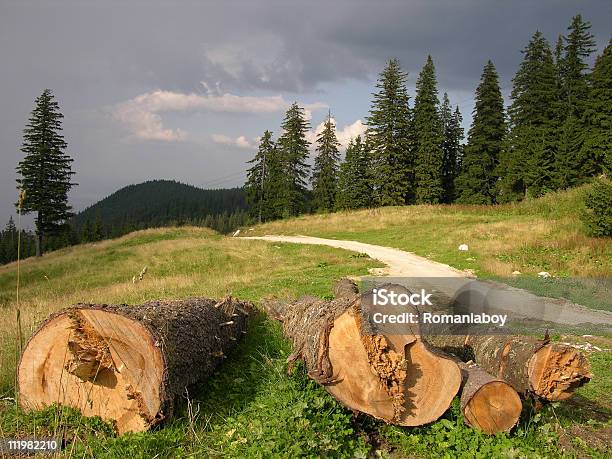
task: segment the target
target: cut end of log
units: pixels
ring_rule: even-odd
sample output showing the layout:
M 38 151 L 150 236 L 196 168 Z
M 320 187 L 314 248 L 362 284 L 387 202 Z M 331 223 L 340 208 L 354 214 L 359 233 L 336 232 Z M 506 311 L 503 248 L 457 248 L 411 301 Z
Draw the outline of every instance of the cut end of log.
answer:
M 77 305 L 51 316 L 31 337 L 23 353 L 18 369 L 19 401 L 24 410 L 37 409 L 56 404 L 77 408 L 86 416 L 98 416 L 107 421 L 113 421 L 119 434 L 143 431 L 171 416 L 176 399 L 183 394 L 187 387 L 211 375 L 246 328 L 248 315 L 253 309 L 251 304 L 228 297 L 220 301 L 204 298 L 154 301 L 140 305 Z
M 572 396 L 575 390 L 589 381 L 592 377 L 589 363 L 584 354 L 572 347 L 562 344 L 555 343 L 546 345 L 536 352 L 529 362 L 528 367 L 528 373 L 531 390 L 540 398 L 551 401 L 558 401 L 567 399 Z
M 463 412 L 465 420 L 469 425 L 482 431 L 488 434 L 495 434 L 499 432 L 506 432 L 516 425 L 519 419 L 522 409 L 522 403 L 518 394 L 510 385 L 503 381 L 496 380 L 487 383 L 480 387 L 480 388 L 463 407 Z
M 25 350 L 20 364 L 18 377 L 21 405 L 27 409 L 37 409 L 56 403 L 77 408 L 86 416 L 99 416 L 107 420 L 115 420 L 118 433 L 147 430 L 159 416 L 164 363 L 160 348 L 156 346 L 154 337 L 143 325 L 124 316 L 97 309 L 71 309 L 52 318 L 33 336 Z
M 361 316 L 358 310 L 350 309 L 336 319 L 329 337 L 329 354 L 333 375 L 326 389 L 344 405 L 390 423 L 405 426 L 416 426 L 435 421 L 448 409 L 461 384 L 461 373 L 456 363 L 434 352 L 423 342 L 413 335 L 380 336 L 362 335 Z

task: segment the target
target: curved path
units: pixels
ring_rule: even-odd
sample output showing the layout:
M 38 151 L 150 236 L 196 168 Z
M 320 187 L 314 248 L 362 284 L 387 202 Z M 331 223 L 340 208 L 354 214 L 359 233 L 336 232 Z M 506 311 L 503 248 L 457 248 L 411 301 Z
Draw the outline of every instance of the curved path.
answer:
M 563 299 L 556 299 L 537 296 L 529 292 L 497 282 L 470 278 L 467 273 L 448 266 L 408 252 L 397 249 L 354 241 L 330 239 L 306 236 L 293 236 L 269 235 L 263 236 L 244 237 L 239 239 L 253 239 L 276 242 L 324 245 L 366 254 L 388 266 L 382 274 L 392 277 L 417 278 L 420 283 L 450 296 L 455 296 L 459 290 L 469 285 L 470 292 L 500 311 L 507 311 L 517 318 L 573 326 L 584 324 L 595 324 L 598 331 L 612 332 L 612 312 L 590 309 Z M 587 326 L 582 332 L 592 332 L 591 328 Z

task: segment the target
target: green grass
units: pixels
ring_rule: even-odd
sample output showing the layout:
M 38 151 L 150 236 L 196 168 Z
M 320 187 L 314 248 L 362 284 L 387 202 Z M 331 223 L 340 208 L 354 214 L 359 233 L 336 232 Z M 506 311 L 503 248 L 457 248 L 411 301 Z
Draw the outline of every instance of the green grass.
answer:
M 67 440 L 65 456 L 105 458 L 198 457 L 560 457 L 564 455 L 603 457 L 610 454 L 610 441 L 594 441 L 612 428 L 612 352 L 589 352 L 594 378 L 568 402 L 549 405 L 537 415 L 527 402 L 520 423 L 511 433 L 488 437 L 464 425 L 456 401 L 442 419 L 423 427 L 408 429 L 395 427 L 346 410 L 298 368 L 288 375 L 286 360 L 291 350 L 277 323 L 258 316 L 251 325 L 249 333 L 211 379 L 190 390 L 172 421 L 151 432 L 116 437 L 111 426 L 97 419 L 85 419 L 71 409 L 52 407 L 40 412 L 22 413 L 11 400 L 0 401 L 0 436 L 60 434 Z M 236 240 L 197 228 L 173 228 L 137 232 L 119 239 L 65 249 L 45 255 L 42 260 L 28 259 L 22 265 L 21 307 L 26 337 L 51 312 L 77 302 L 137 303 L 152 299 L 197 296 L 220 297 L 229 293 L 259 303 L 267 296 L 290 298 L 305 294 L 329 297 L 333 280 L 345 275 L 364 275 L 379 262 L 329 247 Z M 610 245 L 575 233 L 569 222 L 574 208 L 569 195 L 565 200 L 546 199 L 495 209 L 471 207 L 422 206 L 307 217 L 264 225 L 247 234 L 281 233 L 343 238 L 402 248 L 492 277 L 502 275 L 517 262 L 525 273 L 548 260 L 561 273 L 572 273 L 576 264 L 589 260 L 585 266 L 588 275 L 604 277 L 610 270 L 600 262 L 610 255 Z M 0 397 L 13 397 L 16 359 L 15 306 L 15 264 L 0 268 Z M 612 346 L 610 338 L 555 337 L 561 341 L 588 342 L 609 350 Z M 145 265 L 149 268 L 143 282 L 131 282 Z M 455 247 L 465 241 L 472 247 L 468 254 L 458 252 Z M 589 295 L 582 287 L 575 287 L 576 295 Z M 519 281 L 538 282 L 532 274 Z M 505 262 L 504 255 L 525 257 Z M 558 248 L 552 251 L 536 249 L 549 245 Z M 508 228 L 515 228 L 519 235 L 509 235 Z M 561 243 L 560 238 L 570 235 L 569 242 Z
M 482 278 L 505 279 L 511 278 L 515 285 L 533 290 L 537 294 L 557 297 L 568 295 L 572 301 L 583 300 L 585 306 L 610 310 L 609 290 L 602 290 L 601 294 L 608 297 L 605 302 L 595 297 L 591 302 L 583 285 L 578 285 L 574 278 L 591 278 L 610 279 L 612 275 L 612 239 L 588 237 L 578 218 L 587 186 L 549 194 L 542 198 L 511 204 L 497 206 L 441 205 L 426 205 L 382 208 L 322 215 L 306 216 L 259 225 L 247 234 L 252 235 L 277 234 L 291 235 L 298 234 L 328 238 L 352 240 L 402 249 L 462 270 L 469 270 Z M 547 271 L 556 278 L 557 282 L 543 282 L 536 276 L 539 271 Z M 460 252 L 457 246 L 467 243 L 470 251 Z M 511 275 L 515 271 L 522 273 L 515 278 Z

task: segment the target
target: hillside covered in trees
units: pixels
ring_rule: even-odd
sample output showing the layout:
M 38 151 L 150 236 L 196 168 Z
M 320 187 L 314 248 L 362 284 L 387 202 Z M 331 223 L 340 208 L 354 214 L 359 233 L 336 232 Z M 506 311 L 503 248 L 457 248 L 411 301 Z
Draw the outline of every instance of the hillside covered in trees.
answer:
M 194 224 L 214 228 L 224 233 L 244 222 L 243 214 L 246 209 L 246 200 L 244 191 L 240 188 L 208 190 L 170 180 L 153 180 L 138 184 L 124 187 L 76 215 L 74 220 L 76 229 L 82 233 L 102 231 L 104 235 L 116 236 L 137 229 L 163 226 L 171 224 Z
M 245 191 L 240 188 L 207 190 L 171 180 L 154 180 L 138 184 L 126 186 L 77 214 L 55 233 L 45 238 L 43 247 L 45 251 L 85 242 L 92 242 L 123 235 L 135 230 L 156 227 L 182 225 L 204 226 L 223 233 L 227 233 L 246 223 L 248 218 Z M 0 264 L 7 263 L 17 259 L 18 230 L 12 217 L 0 233 Z M 22 259 L 36 254 L 36 237 L 33 231 L 22 230 L 20 235 Z

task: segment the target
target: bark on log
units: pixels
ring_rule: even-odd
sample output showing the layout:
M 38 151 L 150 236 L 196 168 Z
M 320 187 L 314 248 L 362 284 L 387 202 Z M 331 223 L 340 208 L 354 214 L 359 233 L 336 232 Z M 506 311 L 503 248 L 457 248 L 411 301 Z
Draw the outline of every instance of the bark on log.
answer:
M 280 303 L 268 302 L 265 306 L 268 313 L 282 322 L 284 334 L 293 341 L 294 352 L 289 359 L 290 364 L 299 359 L 303 360 L 309 376 L 321 385 L 343 405 L 387 422 L 405 426 L 423 425 L 439 418 L 449 407 L 461 384 L 461 374 L 458 366 L 453 360 L 434 351 L 422 340 L 417 330 L 410 334 L 394 336 L 370 335 L 365 329 L 360 308 L 360 296 L 354 294 L 327 301 L 309 297 L 290 303 Z
M 460 403 L 465 422 L 472 427 L 480 430 L 488 434 L 495 434 L 499 432 L 507 432 L 518 423 L 522 409 L 521 399 L 515 390 L 505 381 L 495 378 L 473 363 L 465 363 L 456 359 L 462 374 L 462 391 Z
M 30 338 L 22 356 L 18 369 L 19 400 L 23 409 L 37 409 L 56 403 L 77 408 L 86 416 L 99 416 L 106 420 L 115 421 L 118 433 L 143 431 L 171 416 L 176 399 L 183 394 L 187 387 L 209 376 L 241 336 L 246 327 L 248 314 L 253 311 L 251 304 L 228 297 L 220 301 L 202 298 L 172 301 L 157 301 L 135 306 L 79 304 L 52 315 Z
M 528 336 L 515 336 L 511 337 L 498 335 L 491 336 L 457 335 L 436 335 L 427 337 L 427 341 L 447 352 L 453 353 L 464 361 L 473 360 L 484 370 L 499 379 L 506 381 L 519 393 L 525 395 L 531 393 L 542 399 L 552 401 L 564 400 L 570 397 L 576 389 L 589 381 L 592 376 L 589 363 L 583 353 L 570 346 L 558 343 L 553 343 Z
M 333 294 L 336 298 L 349 297 L 359 294 L 359 288 L 355 282 L 347 278 L 341 278 L 333 284 L 332 289 Z

